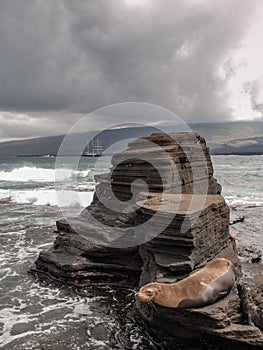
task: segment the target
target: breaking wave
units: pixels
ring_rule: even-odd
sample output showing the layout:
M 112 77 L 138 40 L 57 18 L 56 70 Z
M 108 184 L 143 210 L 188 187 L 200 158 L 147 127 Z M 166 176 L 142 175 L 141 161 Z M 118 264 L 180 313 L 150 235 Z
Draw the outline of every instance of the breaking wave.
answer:
M 4 190 L 0 190 L 0 201 L 8 201 L 13 203 L 22 204 L 30 204 L 38 206 L 43 205 L 55 206 L 68 207 L 84 207 L 88 206 L 91 202 L 93 197 L 93 191 L 85 192 L 84 191 L 80 192 L 65 190 L 58 191 L 54 189 L 46 189 L 40 190 L 24 190 L 16 191 Z
M 24 166 L 19 168 L 12 169 L 11 171 L 0 171 L 0 181 L 17 182 L 48 182 L 63 181 L 75 177 L 79 177 L 83 178 L 87 177 L 91 170 L 76 171 L 69 169 L 64 168 L 58 169 L 50 169 Z

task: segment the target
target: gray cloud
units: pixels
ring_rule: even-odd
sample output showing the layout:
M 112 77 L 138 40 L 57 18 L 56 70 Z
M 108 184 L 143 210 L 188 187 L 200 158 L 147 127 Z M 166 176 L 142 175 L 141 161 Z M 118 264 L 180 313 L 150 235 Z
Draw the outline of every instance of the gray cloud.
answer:
M 74 114 L 70 113 L 52 112 L 32 112 L 28 113 L 20 112 L 0 112 L 0 140 L 3 141 L 7 140 L 12 139 L 42 136 L 62 134 L 67 132 L 71 126 L 73 124 L 83 117 L 82 115 Z
M 55 0 L 51 1 L 39 0 L 1 0 L 0 8 L 0 110 L 19 111 L 46 111 L 46 118 L 50 110 L 64 111 L 53 116 L 58 122 L 71 123 L 66 117 L 66 113 L 87 113 L 105 105 L 125 101 L 140 101 L 158 104 L 170 109 L 187 120 L 214 120 L 231 118 L 231 109 L 228 103 L 229 93 L 227 86 L 229 79 L 235 72 L 235 67 L 229 56 L 229 51 L 236 47 L 251 23 L 258 1 L 235 0 L 215 1 L 164 0 L 150 1 L 144 6 L 128 6 L 124 0 L 77 0 Z M 34 118 L 38 120 L 36 113 L 27 124 L 34 126 Z
M 262 118 L 263 116 L 263 78 L 261 79 L 257 79 L 251 82 L 246 82 L 243 87 L 244 93 L 248 94 L 250 98 L 251 106 L 252 110 L 253 110 L 260 113 Z

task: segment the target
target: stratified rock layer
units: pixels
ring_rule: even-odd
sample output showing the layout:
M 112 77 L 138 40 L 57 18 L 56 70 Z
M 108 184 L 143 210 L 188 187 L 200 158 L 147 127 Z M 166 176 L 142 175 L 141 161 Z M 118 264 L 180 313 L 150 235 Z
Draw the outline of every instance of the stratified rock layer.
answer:
M 113 169 L 110 177 L 112 189 L 116 197 L 122 200 L 130 199 L 132 195 L 131 190 L 131 184 L 138 180 L 144 180 L 147 184 L 150 192 L 160 192 L 164 191 L 174 193 L 217 194 L 221 194 L 221 187 L 213 177 L 213 169 L 209 151 L 203 138 L 193 133 L 185 133 L 162 134 L 152 134 L 151 136 L 139 139 L 130 143 L 126 151 L 113 156 L 112 161 Z M 99 176 L 98 181 L 107 182 L 104 177 Z M 104 188 L 102 183 L 98 190 L 103 192 Z M 137 189 L 140 190 L 140 184 Z
M 68 232 L 63 236 L 58 236 L 55 241 L 54 245 L 51 250 L 41 252 L 33 270 L 41 276 L 45 275 L 60 282 L 72 284 L 79 287 L 88 286 L 105 286 L 105 284 L 122 286 L 128 284 L 132 285 L 136 284 L 140 275 L 142 263 L 140 257 L 136 248 L 116 249 L 111 249 L 101 246 L 96 245 L 77 234 L 72 232 Z
M 137 214 L 138 224 L 146 219 L 149 220 L 158 209 L 158 220 L 155 222 L 153 230 L 162 233 L 140 247 L 140 255 L 143 257 L 145 265 L 141 277 L 141 285 L 152 281 L 165 282 L 173 282 L 185 277 L 195 269 L 203 266 L 214 257 L 227 257 L 233 262 L 236 268 L 237 274 L 239 274 L 240 266 L 236 253 L 235 244 L 230 240 L 228 231 L 229 213 L 229 209 L 221 195 L 194 195 L 188 194 L 176 195 L 168 194 L 165 200 L 161 199 L 161 195 L 157 195 L 143 203 L 140 203 L 140 209 Z M 170 221 L 167 227 L 163 227 L 166 222 Z M 174 207 L 177 207 L 176 213 L 174 216 Z
M 174 282 L 183 278 L 216 257 L 224 257 L 230 259 L 235 265 L 238 278 L 241 273 L 235 243 L 229 236 L 229 209 L 221 194 L 221 187 L 213 177 L 213 169 L 208 149 L 203 138 L 193 133 L 157 134 L 131 142 L 127 150 L 114 156 L 112 160 L 112 172 L 95 177 L 97 184 L 93 202 L 79 217 L 57 221 L 57 228 L 60 233 L 50 251 L 41 252 L 32 271 L 40 276 L 48 277 L 78 286 L 98 286 L 103 285 L 124 286 L 140 286 L 151 281 Z M 151 309 L 143 303 L 136 303 L 140 315 L 159 333 L 174 336 L 211 336 L 251 346 L 261 347 L 263 343 L 260 318 L 256 312 L 263 298 L 258 298 L 246 288 L 246 282 L 239 284 L 239 292 L 235 289 L 225 298 L 212 305 L 200 309 L 174 310 L 157 306 Z M 150 236 L 150 240 L 139 246 L 127 248 L 112 248 L 120 243 L 128 247 L 129 237 L 136 237 L 136 228 L 144 226 L 148 229 L 140 232 L 144 239 Z M 130 214 L 120 213 L 115 203 L 109 210 L 113 194 L 134 209 Z M 145 194 L 145 181 L 149 189 Z M 121 236 L 123 229 L 128 235 Z M 249 322 L 252 312 L 254 321 Z M 100 240 L 107 244 L 101 246 Z M 100 222 L 103 226 L 95 223 Z

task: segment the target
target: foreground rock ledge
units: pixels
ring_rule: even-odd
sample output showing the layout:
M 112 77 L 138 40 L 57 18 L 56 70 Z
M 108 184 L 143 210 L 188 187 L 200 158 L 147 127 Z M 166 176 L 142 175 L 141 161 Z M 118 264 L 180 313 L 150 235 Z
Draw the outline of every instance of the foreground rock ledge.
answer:
M 234 263 L 239 280 L 238 285 L 227 297 L 210 306 L 196 309 L 176 310 L 159 307 L 153 308 L 136 301 L 138 312 L 158 333 L 173 337 L 207 337 L 220 338 L 230 343 L 238 343 L 248 347 L 263 348 L 262 318 L 263 298 L 262 263 L 256 265 L 254 274 L 246 274 L 246 265 L 240 265 L 234 241 L 229 238 L 229 209 L 220 193 L 222 188 L 213 177 L 213 168 L 208 149 L 203 138 L 193 133 L 178 133 L 171 136 L 164 134 L 156 134 L 131 142 L 127 150 L 113 157 L 112 162 L 114 169 L 111 176 L 105 175 L 97 177 L 97 185 L 93 203 L 76 218 L 57 221 L 57 230 L 65 232 L 65 236 L 58 236 L 51 250 L 41 252 L 31 271 L 39 276 L 49 278 L 80 287 L 104 285 L 138 287 L 151 281 L 174 282 L 186 276 L 215 257 L 226 257 Z M 127 248 L 113 248 L 96 244 L 92 240 L 84 238 L 76 232 L 87 233 L 90 238 L 103 237 L 114 241 L 118 228 L 132 228 L 150 220 L 158 211 L 158 222 L 152 226 L 152 231 L 162 232 L 148 242 L 137 247 Z M 131 199 L 130 184 L 142 177 L 149 187 L 148 199 L 134 203 L 135 209 L 132 214 L 125 215 L 106 208 L 100 201 L 97 194 L 107 195 L 107 187 L 110 183 L 114 194 L 121 200 Z M 174 173 L 164 157 L 160 153 L 159 148 L 168 153 L 176 167 Z M 92 222 L 88 220 L 91 215 L 108 226 L 103 232 Z M 154 159 L 162 175 L 162 179 L 151 165 L 150 159 Z M 164 227 L 157 227 L 168 219 L 169 224 Z M 175 213 L 174 204 L 179 204 Z M 166 194 L 164 201 L 162 194 L 164 190 Z

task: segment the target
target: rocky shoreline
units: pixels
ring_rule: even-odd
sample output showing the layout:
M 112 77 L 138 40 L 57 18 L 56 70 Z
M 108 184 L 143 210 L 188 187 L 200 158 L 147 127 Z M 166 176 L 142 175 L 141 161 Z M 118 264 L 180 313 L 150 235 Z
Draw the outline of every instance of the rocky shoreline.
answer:
M 216 257 L 224 257 L 229 259 L 235 264 L 238 280 L 237 287 L 225 298 L 212 305 L 197 309 L 175 310 L 160 307 L 150 308 L 144 304 L 137 302 L 136 307 L 141 318 L 160 335 L 183 337 L 207 337 L 222 339 L 228 343 L 261 348 L 263 344 L 262 322 L 263 300 L 262 262 L 261 255 L 249 250 L 250 242 L 242 241 L 237 250 L 235 238 L 229 234 L 230 211 L 221 194 L 221 187 L 213 177 L 213 167 L 205 140 L 198 135 L 190 133 L 182 133 L 174 135 L 156 134 L 132 142 L 126 151 L 112 158 L 113 170 L 111 174 L 98 177 L 93 203 L 76 218 L 57 221 L 57 228 L 59 233 L 52 248 L 48 251 L 41 252 L 31 272 L 38 276 L 48 278 L 80 287 L 111 285 L 117 288 L 122 286 L 137 287 L 152 281 L 173 282 L 183 278 Z M 102 203 L 101 198 L 110 199 L 108 188 L 110 187 L 115 196 L 123 202 L 132 199 L 131 183 L 143 177 L 149 188 L 146 200 L 138 200 L 143 193 L 139 182 L 136 189 L 139 196 L 133 204 L 135 209 L 132 214 L 121 214 L 116 207 L 112 211 Z M 149 222 L 158 212 L 158 220 L 151 226 L 151 231 L 161 232 L 139 246 L 118 247 L 126 238 L 115 234 L 124 229 L 133 237 L 136 233 L 135 228 Z M 240 240 L 236 232 L 250 223 L 246 219 L 231 225 L 231 232 Z M 91 216 L 107 226 L 104 231 L 91 220 Z M 169 155 L 174 170 L 160 152 L 160 148 Z M 241 214 L 239 210 L 232 208 L 232 221 Z M 102 245 L 95 241 L 99 238 L 107 241 L 108 245 Z M 151 166 L 152 162 L 157 165 L 158 173 Z

